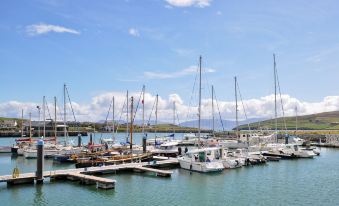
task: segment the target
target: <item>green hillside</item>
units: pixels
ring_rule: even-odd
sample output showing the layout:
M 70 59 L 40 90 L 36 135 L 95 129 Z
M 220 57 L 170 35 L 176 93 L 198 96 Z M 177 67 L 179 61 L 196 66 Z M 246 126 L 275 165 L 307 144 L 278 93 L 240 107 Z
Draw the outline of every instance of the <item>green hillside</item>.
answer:
M 327 112 L 309 115 L 302 116 L 298 116 L 298 129 L 301 130 L 338 130 L 339 128 L 339 111 L 335 111 L 331 112 Z M 275 119 L 270 119 L 272 120 L 267 120 L 250 124 L 251 129 L 275 129 Z M 295 130 L 296 126 L 296 120 L 295 116 L 293 117 L 287 117 L 285 118 L 287 130 Z M 278 123 L 278 129 L 282 130 L 286 128 L 284 128 L 284 123 L 283 118 L 279 118 L 277 119 Z M 248 129 L 248 125 L 242 125 L 238 128 L 244 130 Z
M 17 118 L 10 118 L 4 117 L 0 117 L 0 121 L 7 120 L 14 120 L 21 121 L 21 119 Z

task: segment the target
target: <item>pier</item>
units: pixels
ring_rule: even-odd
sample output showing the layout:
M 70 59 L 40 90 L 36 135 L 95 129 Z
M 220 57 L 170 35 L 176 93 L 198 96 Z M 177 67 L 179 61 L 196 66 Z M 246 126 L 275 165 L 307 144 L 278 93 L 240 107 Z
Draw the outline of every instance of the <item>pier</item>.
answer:
M 107 174 L 114 174 L 118 171 L 126 171 L 126 170 L 138 172 L 150 172 L 155 174 L 160 177 L 170 177 L 173 172 L 168 170 L 162 170 L 153 168 L 155 167 L 178 166 L 178 160 L 174 158 L 169 158 L 171 159 L 166 160 L 150 162 L 127 163 L 125 164 L 113 165 L 97 167 L 93 167 L 73 169 L 46 171 L 43 172 L 43 178 L 49 178 L 52 180 L 65 179 L 73 181 L 80 181 L 80 183 L 87 185 L 96 184 L 97 188 L 106 189 L 114 189 L 115 187 L 116 180 L 94 176 L 94 175 Z M 33 184 L 37 179 L 36 173 L 28 173 L 8 175 L 0 176 L 0 183 L 5 182 L 9 185 L 29 184 Z

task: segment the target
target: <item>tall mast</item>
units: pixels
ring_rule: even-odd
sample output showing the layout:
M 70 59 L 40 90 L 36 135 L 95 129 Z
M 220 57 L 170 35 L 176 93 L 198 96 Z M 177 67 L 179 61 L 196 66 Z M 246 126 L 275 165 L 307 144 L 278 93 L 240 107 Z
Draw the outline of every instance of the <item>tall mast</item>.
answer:
M 298 108 L 296 105 L 295 109 L 296 121 L 295 119 L 296 123 L 296 127 L 295 130 L 297 133 L 298 127 Z
M 45 96 L 43 96 L 43 138 L 47 137 L 46 136 L 46 121 L 45 123 L 46 115 L 45 117 L 46 113 L 46 103 Z
M 55 141 L 55 145 L 57 141 L 57 99 L 58 98 L 54 97 L 54 129 Z
M 67 145 L 67 135 L 66 120 L 66 84 L 64 84 L 63 94 L 64 106 L 64 120 L 63 118 L 64 122 L 64 131 L 65 145 Z
M 213 138 L 215 135 L 215 125 L 214 110 L 214 87 L 212 84 L 212 130 Z
M 113 95 L 112 102 L 112 137 L 115 143 L 115 99 Z
M 41 107 L 39 106 L 37 106 L 38 112 L 38 135 L 39 139 L 41 135 L 40 129 L 41 131 L 40 127 L 41 121 L 41 117 L 40 119 L 41 115 Z
M 24 122 L 23 115 L 23 110 L 22 108 L 21 122 L 21 138 L 23 138 L 23 133 L 24 125 L 23 127 Z
M 200 67 L 202 67 L 201 63 L 202 59 L 201 55 L 199 58 L 199 99 L 198 116 L 198 138 L 199 142 L 198 143 L 200 149 L 200 145 L 201 131 L 201 76 L 202 70 L 201 72 L 202 68 Z
M 173 136 L 175 133 L 175 120 L 176 108 L 176 104 L 174 100 L 173 103 Z
M 126 98 L 126 142 L 128 142 L 128 134 L 129 136 L 128 132 L 128 128 L 129 122 L 128 124 L 129 120 L 129 98 L 128 91 L 127 89 Z
M 133 137 L 133 95 L 131 98 L 131 108 L 130 113 L 131 111 L 130 118 L 130 122 L 131 120 L 130 125 L 130 147 L 131 153 L 132 155 L 132 151 Z
M 238 140 L 240 139 L 239 130 L 238 113 L 238 100 L 237 85 L 237 78 L 235 75 L 234 79 L 235 87 L 234 86 L 235 90 L 235 102 L 236 118 L 236 135 Z
M 29 114 L 29 134 L 30 144 L 32 141 L 32 137 L 31 130 L 32 132 L 31 126 L 32 128 L 31 121 L 31 111 Z
M 144 128 L 144 124 L 145 126 L 144 121 L 145 110 L 144 106 L 145 102 L 144 103 L 145 97 L 145 85 L 143 85 L 142 94 L 143 92 L 142 101 L 142 132 L 144 136 L 144 131 L 145 133 Z
M 273 54 L 274 66 L 274 85 L 275 99 L 274 97 L 275 101 L 275 132 L 276 142 L 278 142 L 277 129 L 277 80 L 276 69 L 276 65 L 275 54 Z
M 156 101 L 155 116 L 155 146 L 156 144 L 157 133 L 157 129 L 158 115 L 158 93 L 156 96 Z

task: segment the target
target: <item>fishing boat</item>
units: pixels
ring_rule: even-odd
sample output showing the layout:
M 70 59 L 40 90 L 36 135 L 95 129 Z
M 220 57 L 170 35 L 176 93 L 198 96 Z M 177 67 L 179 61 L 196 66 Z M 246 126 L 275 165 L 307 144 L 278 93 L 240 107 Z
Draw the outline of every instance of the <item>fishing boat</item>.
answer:
M 180 165 L 180 167 L 187 170 L 205 173 L 210 172 L 216 172 L 221 171 L 225 168 L 221 160 L 217 159 L 218 157 L 219 159 L 218 152 L 219 148 L 203 148 L 201 149 L 196 149 L 189 151 L 183 156 L 178 158 Z

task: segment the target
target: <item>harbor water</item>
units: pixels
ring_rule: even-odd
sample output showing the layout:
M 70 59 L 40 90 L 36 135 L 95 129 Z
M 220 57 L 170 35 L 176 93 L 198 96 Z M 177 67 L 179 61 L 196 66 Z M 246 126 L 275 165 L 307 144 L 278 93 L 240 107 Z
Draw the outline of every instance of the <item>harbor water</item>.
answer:
M 278 162 L 270 162 L 265 165 L 244 167 L 237 169 L 225 170 L 221 173 L 205 174 L 191 172 L 181 169 L 173 169 L 174 173 L 171 178 L 160 178 L 150 174 L 128 173 L 120 173 L 113 175 L 104 175 L 104 177 L 117 180 L 115 190 L 100 190 L 93 186 L 87 186 L 81 185 L 77 182 L 63 181 L 51 182 L 46 178 L 43 185 L 21 185 L 9 187 L 4 183 L 0 183 L 0 206 L 19 205 L 138 205 L 339 205 L 339 149 L 321 148 L 321 155 L 312 159 L 282 160 Z M 36 167 L 36 160 L 26 159 L 22 157 L 13 157 L 9 154 L 0 154 L 0 175 L 11 174 L 14 167 L 18 167 L 21 172 L 34 172 Z M 67 168 L 74 168 L 74 164 L 56 164 L 47 159 L 45 163 L 45 170 Z M 10 145 L 14 143 L 14 138 L 0 138 L 0 146 Z M 111 134 L 96 134 L 94 138 L 97 142 L 101 137 L 109 137 Z M 134 138 L 137 143 L 141 143 L 141 134 L 135 134 Z M 117 139 L 123 141 L 126 134 L 119 134 Z M 85 144 L 89 137 L 83 137 Z M 177 138 L 182 137 L 177 134 Z

